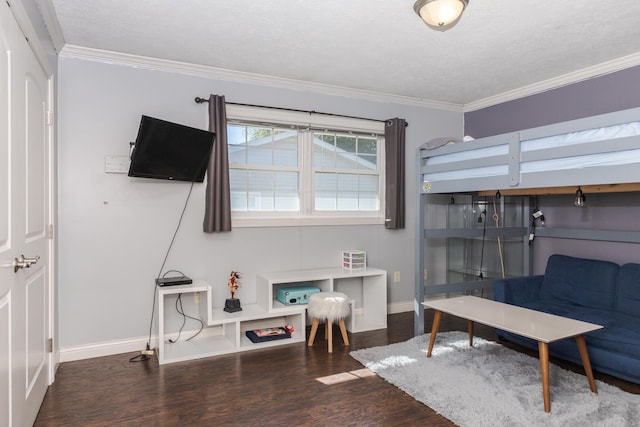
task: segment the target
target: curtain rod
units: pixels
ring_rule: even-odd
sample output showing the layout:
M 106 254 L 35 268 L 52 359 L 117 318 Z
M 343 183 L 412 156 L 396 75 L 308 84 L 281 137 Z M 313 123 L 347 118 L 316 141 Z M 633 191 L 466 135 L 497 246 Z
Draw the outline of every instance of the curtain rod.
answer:
M 252 104 L 229 102 L 226 101 L 225 103 L 231 105 L 253 107 L 271 109 L 304 113 L 310 114 L 310 115 L 314 114 L 330 116 L 346 118 L 372 121 L 385 123 L 388 120 L 382 120 L 353 116 L 330 113 L 319 112 L 311 110 L 304 110 L 288 108 L 280 107 L 267 106 Z M 200 104 L 209 102 L 209 100 L 201 97 L 196 97 L 195 100 L 196 103 Z M 409 125 L 405 122 L 405 127 Z

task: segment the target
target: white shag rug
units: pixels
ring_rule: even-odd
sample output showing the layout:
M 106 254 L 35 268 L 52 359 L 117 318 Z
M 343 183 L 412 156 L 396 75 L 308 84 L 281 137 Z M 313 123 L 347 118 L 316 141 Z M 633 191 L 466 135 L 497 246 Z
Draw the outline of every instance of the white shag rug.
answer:
M 551 412 L 545 414 L 539 360 L 507 348 L 497 343 L 474 337 L 474 347 L 469 347 L 467 334 L 463 332 L 444 332 L 437 335 L 431 358 L 426 357 L 430 334 L 422 335 L 401 343 L 353 351 L 350 355 L 386 380 L 458 425 L 465 427 L 488 426 L 530 427 L 535 426 L 582 426 L 640 426 L 640 396 L 625 392 L 601 381 L 597 381 L 598 395 L 590 392 L 587 377 L 550 364 L 550 380 Z

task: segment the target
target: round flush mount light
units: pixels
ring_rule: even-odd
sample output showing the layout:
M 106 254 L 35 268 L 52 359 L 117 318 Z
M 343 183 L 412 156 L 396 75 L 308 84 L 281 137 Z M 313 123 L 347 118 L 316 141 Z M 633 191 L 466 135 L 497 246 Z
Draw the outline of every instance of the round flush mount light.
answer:
M 445 31 L 453 27 L 459 20 L 464 10 L 468 4 L 470 0 L 417 0 L 414 5 L 414 10 L 430 28 L 440 31 Z

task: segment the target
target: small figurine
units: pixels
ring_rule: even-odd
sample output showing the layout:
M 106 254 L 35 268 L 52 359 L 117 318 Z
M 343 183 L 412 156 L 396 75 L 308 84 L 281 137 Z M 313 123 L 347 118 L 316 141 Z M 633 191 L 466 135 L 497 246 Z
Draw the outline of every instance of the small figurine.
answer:
M 242 311 L 239 299 L 235 298 L 235 294 L 240 285 L 239 281 L 241 277 L 239 272 L 232 271 L 229 277 L 227 285 L 229 288 L 231 295 L 231 299 L 226 299 L 225 303 L 224 312 L 233 312 Z
M 228 284 L 231 294 L 231 299 L 234 299 L 235 292 L 236 292 L 239 286 L 239 283 L 240 275 L 238 272 L 232 271 L 229 277 Z

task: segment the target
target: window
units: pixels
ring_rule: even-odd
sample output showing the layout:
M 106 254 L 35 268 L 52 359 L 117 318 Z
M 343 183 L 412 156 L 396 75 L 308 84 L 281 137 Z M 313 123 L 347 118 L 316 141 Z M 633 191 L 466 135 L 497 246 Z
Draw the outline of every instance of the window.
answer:
M 235 226 L 338 224 L 359 224 L 384 223 L 383 162 L 383 123 L 354 119 L 337 118 L 329 116 L 314 117 L 314 123 L 309 123 L 309 114 L 275 111 L 258 108 L 233 106 L 227 108 L 228 124 L 228 142 L 232 214 Z

